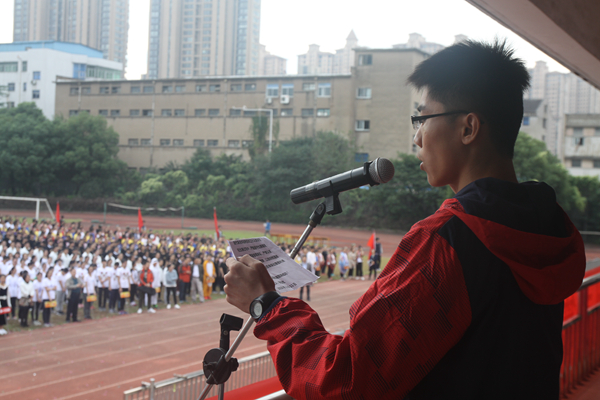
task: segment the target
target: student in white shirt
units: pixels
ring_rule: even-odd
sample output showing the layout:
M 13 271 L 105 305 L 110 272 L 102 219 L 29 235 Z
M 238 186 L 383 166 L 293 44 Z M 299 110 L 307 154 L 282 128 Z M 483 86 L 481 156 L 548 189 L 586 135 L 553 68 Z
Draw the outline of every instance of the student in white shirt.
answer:
M 33 282 L 33 286 L 34 292 L 32 302 L 33 300 L 32 308 L 31 313 L 32 311 L 32 317 L 33 325 L 38 326 L 42 324 L 39 321 L 39 313 L 42 307 L 43 303 L 43 288 L 42 283 L 43 275 L 41 272 L 37 272 L 36 278 Z
M 56 296 L 57 305 L 55 311 L 56 314 L 60 315 L 64 315 L 63 309 L 66 297 L 66 281 L 69 277 L 68 270 L 62 267 L 62 261 L 59 260 L 55 268 L 56 272 L 55 282 L 57 287 Z
M 120 295 L 123 292 L 128 292 L 131 294 L 130 290 L 131 284 L 131 273 L 121 264 L 119 264 L 116 273 L 119 279 L 119 303 L 118 310 L 120 315 L 126 314 L 125 310 L 125 306 L 126 298 L 121 298 Z
M 150 269 L 154 277 L 154 280 L 151 286 L 155 289 L 160 288 L 163 280 L 163 273 L 162 268 L 159 261 L 155 257 L 151 263 Z M 156 292 L 152 297 L 151 303 L 154 308 L 157 308 L 157 304 L 159 296 Z
M 119 297 L 119 288 L 120 290 L 119 282 L 119 278 L 116 274 L 115 265 L 111 266 L 107 266 L 106 271 L 106 275 L 109 286 L 109 313 L 115 313 L 115 309 L 117 301 Z
M 92 319 L 91 314 L 91 308 L 92 302 L 87 302 L 87 296 L 95 295 L 96 293 L 97 278 L 96 277 L 97 273 L 95 265 L 90 265 L 87 269 L 87 273 L 84 278 L 84 319 Z
M 55 299 L 56 285 L 55 281 L 51 278 L 53 278 L 54 271 L 53 267 L 50 267 L 42 281 L 43 292 L 42 296 L 43 304 L 43 318 L 44 326 L 47 327 L 53 326 L 50 324 L 51 308 L 45 307 L 47 301 L 52 301 Z
M 110 279 L 108 275 L 110 270 L 112 269 L 106 262 L 102 261 L 99 265 L 103 266 L 98 268 L 99 278 L 101 285 L 100 291 L 98 296 L 99 308 L 100 311 L 106 311 L 106 306 L 109 294 L 109 289 Z

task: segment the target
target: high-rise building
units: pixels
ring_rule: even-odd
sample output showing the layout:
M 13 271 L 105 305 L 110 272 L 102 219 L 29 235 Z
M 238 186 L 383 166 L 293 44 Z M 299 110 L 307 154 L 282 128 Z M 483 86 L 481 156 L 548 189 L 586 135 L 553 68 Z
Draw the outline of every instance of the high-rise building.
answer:
M 351 73 L 351 69 L 354 65 L 355 54 L 354 50 L 358 44 L 358 39 L 352 29 L 346 40 L 346 44 L 344 48 L 337 50 L 335 54 L 327 52 L 320 51 L 320 46 L 316 44 L 309 45 L 309 52 L 298 56 L 298 75 L 315 75 L 338 74 L 346 75 Z
M 529 70 L 531 77 L 531 87 L 525 95 L 525 99 L 543 99 L 548 106 L 547 115 L 548 119 L 546 141 L 549 151 L 563 159 L 564 155 L 563 147 L 565 132 L 566 114 L 600 114 L 600 91 L 579 77 L 571 73 L 549 72 L 545 62 L 539 60 L 533 69 Z
M 104 58 L 122 63 L 125 68 L 127 50 L 129 9 L 129 0 L 14 0 L 14 19 L 13 42 L 28 41 L 47 41 L 45 40 L 79 43 L 102 51 Z
M 259 54 L 259 75 L 267 76 L 271 76 L 286 75 L 287 69 L 287 60 L 282 57 L 274 55 L 267 51 L 265 46 L 261 44 Z
M 436 53 L 444 48 L 444 46 L 440 44 L 432 42 L 427 42 L 425 38 L 421 34 L 417 33 L 409 33 L 409 39 L 407 43 L 397 44 L 392 46 L 392 48 L 411 49 L 418 49 L 427 53 L 431 55 Z M 459 42 L 465 40 L 466 37 L 463 35 L 456 35 L 455 42 Z
M 259 74 L 259 52 L 260 16 L 261 4 L 260 0 L 151 0 L 148 61 L 148 69 L 147 78 L 152 79 L 175 78 L 188 78 L 215 75 L 219 76 L 240 75 L 246 76 Z

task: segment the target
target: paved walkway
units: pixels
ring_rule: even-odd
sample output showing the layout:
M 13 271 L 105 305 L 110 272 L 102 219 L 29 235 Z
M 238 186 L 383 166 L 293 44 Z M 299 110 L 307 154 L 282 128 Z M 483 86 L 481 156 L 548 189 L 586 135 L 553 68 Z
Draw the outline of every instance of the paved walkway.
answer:
M 600 370 L 597 370 L 583 385 L 578 388 L 571 394 L 566 398 L 569 400 L 600 400 Z

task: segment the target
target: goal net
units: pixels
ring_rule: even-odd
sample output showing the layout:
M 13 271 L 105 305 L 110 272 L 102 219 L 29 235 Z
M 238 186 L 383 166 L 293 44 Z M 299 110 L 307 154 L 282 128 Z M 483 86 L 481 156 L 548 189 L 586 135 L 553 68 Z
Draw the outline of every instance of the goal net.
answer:
M 43 219 L 49 219 L 54 220 L 55 216 L 49 203 L 46 198 L 21 197 L 9 196 L 0 196 L 0 214 L 7 214 L 16 213 L 22 216 L 28 216 L 35 217 L 36 220 Z
M 185 210 L 184 207 L 176 207 L 178 208 L 170 207 L 163 208 L 157 207 L 144 207 L 130 206 L 114 203 L 106 203 L 104 218 L 107 222 L 107 212 L 113 215 L 117 214 L 121 216 L 128 216 L 127 222 L 133 226 L 137 226 L 138 209 L 140 209 L 144 219 L 149 216 L 176 217 L 181 217 L 182 230 Z

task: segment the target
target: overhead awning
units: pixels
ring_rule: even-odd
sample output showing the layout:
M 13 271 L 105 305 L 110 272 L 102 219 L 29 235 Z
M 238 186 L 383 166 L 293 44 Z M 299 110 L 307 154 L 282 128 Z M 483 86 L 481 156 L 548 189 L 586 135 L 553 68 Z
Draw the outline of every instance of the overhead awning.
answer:
M 547 0 L 465 0 L 486 14 L 511 30 L 591 84 L 600 90 L 600 0 L 571 0 L 567 1 Z

